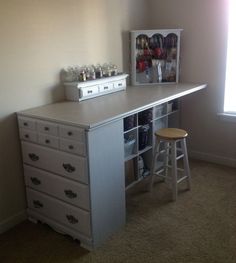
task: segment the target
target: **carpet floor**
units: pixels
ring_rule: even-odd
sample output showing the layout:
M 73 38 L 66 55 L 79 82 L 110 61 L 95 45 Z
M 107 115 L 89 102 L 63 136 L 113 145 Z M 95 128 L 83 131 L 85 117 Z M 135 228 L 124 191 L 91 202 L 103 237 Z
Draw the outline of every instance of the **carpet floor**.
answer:
M 171 202 L 171 193 L 163 183 L 156 183 L 152 193 L 146 192 L 141 188 L 127 195 L 127 223 L 121 232 L 115 234 L 99 248 L 91 253 L 79 246 L 78 242 L 74 241 L 69 237 L 57 233 L 45 224 L 34 224 L 26 221 L 0 236 L 0 263 L 23 263 L 27 262 L 54 263 L 70 263 L 87 262 L 91 263 L 124 262 L 185 263 L 236 263 L 236 169 L 199 161 L 191 161 L 192 185 L 192 191 L 184 191 L 185 183 L 181 187 L 177 202 Z

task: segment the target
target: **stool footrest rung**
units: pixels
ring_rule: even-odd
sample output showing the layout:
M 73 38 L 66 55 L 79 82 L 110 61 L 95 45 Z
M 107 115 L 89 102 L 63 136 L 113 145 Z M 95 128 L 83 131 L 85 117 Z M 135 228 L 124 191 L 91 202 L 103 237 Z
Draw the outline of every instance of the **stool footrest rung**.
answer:
M 159 151 L 160 154 L 166 152 L 166 150 L 170 149 L 171 151 L 171 146 L 170 146 L 166 147 L 166 148 Z M 176 151 L 182 152 L 184 151 L 180 148 L 176 148 Z
M 176 160 L 178 160 L 184 157 L 184 154 L 182 154 L 178 156 L 177 155 Z
M 164 179 L 166 179 L 166 176 L 162 174 L 157 174 L 156 176 L 160 177 Z
M 161 169 L 157 171 L 154 172 L 154 175 L 160 175 L 160 173 L 161 173 L 165 170 L 163 169 L 165 168 Z
M 184 154 L 181 154 L 177 156 L 176 159 L 177 160 L 178 160 L 184 157 Z M 165 153 L 165 150 L 163 150 L 159 152 L 158 153 L 156 157 L 160 156 L 161 154 Z M 171 155 L 169 154 L 165 154 L 166 157 L 170 158 Z
M 177 184 L 188 178 L 188 176 L 185 176 L 181 177 L 178 181 L 177 179 Z

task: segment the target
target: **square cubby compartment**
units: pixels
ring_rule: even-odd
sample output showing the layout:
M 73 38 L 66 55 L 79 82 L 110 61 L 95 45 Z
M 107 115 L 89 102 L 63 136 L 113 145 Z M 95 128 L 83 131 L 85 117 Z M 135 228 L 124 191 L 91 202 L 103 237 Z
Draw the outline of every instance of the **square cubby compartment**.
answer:
M 138 124 L 141 125 L 145 125 L 151 123 L 153 118 L 153 109 L 151 108 L 149 109 L 148 109 L 138 113 Z
M 144 126 L 139 127 L 138 134 L 138 147 L 139 151 L 143 150 L 147 147 L 152 145 L 152 126 L 148 124 L 146 125 L 142 125 Z
M 127 131 L 136 127 L 137 125 L 137 116 L 138 115 L 134 114 L 129 116 L 125 118 L 124 118 L 123 122 L 124 126 L 124 131 Z

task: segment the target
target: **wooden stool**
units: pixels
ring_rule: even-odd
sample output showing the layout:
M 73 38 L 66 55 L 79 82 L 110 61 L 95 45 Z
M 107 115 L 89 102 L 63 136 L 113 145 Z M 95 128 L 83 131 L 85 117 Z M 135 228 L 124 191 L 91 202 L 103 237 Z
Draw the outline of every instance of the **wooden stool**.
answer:
M 168 174 L 168 168 L 171 168 L 171 184 L 173 200 L 176 201 L 178 192 L 178 184 L 186 179 L 188 184 L 188 189 L 192 188 L 191 187 L 191 178 L 188 159 L 186 143 L 187 132 L 185 130 L 173 128 L 166 128 L 158 130 L 155 134 L 156 140 L 153 155 L 152 166 L 151 171 L 150 190 L 152 190 L 153 185 L 155 176 L 163 177 L 165 181 L 169 179 Z M 158 157 L 162 154 L 164 154 L 163 165 L 158 167 L 158 161 L 157 163 Z M 177 168 L 177 160 L 181 159 L 183 158 L 184 169 Z M 183 172 L 183 176 L 179 178 L 177 172 L 179 171 Z M 164 143 L 164 148 L 162 151 L 160 148 L 160 143 Z M 177 148 L 177 143 L 180 142 L 180 148 Z M 177 154 L 177 152 L 181 152 L 181 155 Z M 171 165 L 169 165 L 169 157 L 170 161 Z

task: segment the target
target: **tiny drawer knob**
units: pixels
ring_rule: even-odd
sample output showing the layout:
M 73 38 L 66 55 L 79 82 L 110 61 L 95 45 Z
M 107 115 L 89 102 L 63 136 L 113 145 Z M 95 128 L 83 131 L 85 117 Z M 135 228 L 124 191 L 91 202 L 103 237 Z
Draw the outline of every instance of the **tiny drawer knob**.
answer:
M 31 160 L 34 161 L 38 161 L 39 160 L 39 156 L 37 156 L 37 155 L 33 153 L 29 153 L 28 155 Z
M 43 204 L 38 200 L 33 200 L 33 204 L 34 208 L 42 208 L 43 206 Z
M 45 126 L 47 127 L 44 127 L 45 132 L 46 131 L 49 131 L 49 127 Z
M 50 144 L 50 140 L 48 139 L 46 139 L 45 142 L 46 144 Z
M 76 218 L 72 215 L 66 215 L 66 217 L 70 224 L 77 224 L 78 223 L 78 219 Z
M 62 165 L 65 170 L 70 173 L 74 172 L 76 170 L 75 167 L 70 164 L 67 164 L 63 163 Z
M 24 126 L 28 126 L 28 123 L 26 122 L 23 123 Z
M 70 131 L 66 134 L 68 134 L 68 136 L 72 136 L 74 134 Z
M 31 179 L 31 180 L 34 185 L 40 185 L 41 183 L 41 182 L 38 178 L 34 177 L 29 178 Z
M 64 190 L 65 195 L 69 198 L 72 199 L 76 198 L 77 196 L 78 195 L 71 190 Z
M 68 147 L 71 151 L 72 149 L 73 151 L 74 147 L 73 145 L 69 145 Z
M 27 134 L 24 135 L 25 138 L 29 138 L 29 135 Z

